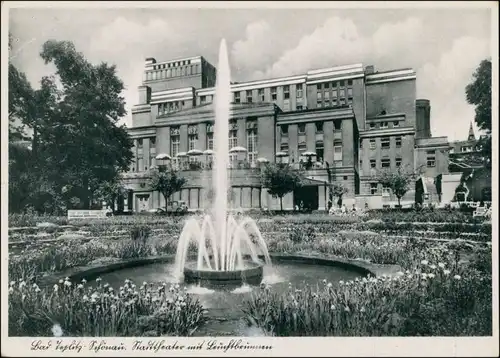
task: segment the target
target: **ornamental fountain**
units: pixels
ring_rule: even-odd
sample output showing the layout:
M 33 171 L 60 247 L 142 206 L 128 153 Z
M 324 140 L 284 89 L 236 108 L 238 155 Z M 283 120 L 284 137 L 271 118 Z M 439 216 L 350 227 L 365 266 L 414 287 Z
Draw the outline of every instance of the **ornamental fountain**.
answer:
M 230 87 L 230 71 L 226 43 L 223 38 L 220 45 L 218 62 L 214 103 L 215 117 L 214 146 L 213 189 L 215 193 L 215 199 L 211 213 L 201 218 L 191 218 L 186 221 L 179 239 L 175 261 L 175 275 L 180 279 L 202 283 L 258 283 L 262 280 L 264 263 L 269 266 L 271 262 L 266 244 L 254 220 L 247 217 L 238 220 L 228 213 L 227 191 L 229 187 L 228 167 L 229 155 L 229 142 L 228 137 L 231 94 Z M 189 247 L 194 244 L 197 250 L 197 259 L 193 262 L 187 262 Z M 264 262 L 259 259 L 264 256 Z

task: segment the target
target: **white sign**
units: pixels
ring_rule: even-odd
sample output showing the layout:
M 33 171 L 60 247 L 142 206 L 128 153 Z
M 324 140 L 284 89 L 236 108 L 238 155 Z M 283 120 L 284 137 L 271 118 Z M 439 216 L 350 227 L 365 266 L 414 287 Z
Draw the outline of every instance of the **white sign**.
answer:
M 101 218 L 105 218 L 107 213 L 110 211 L 108 210 L 68 210 L 68 219 L 88 219 Z

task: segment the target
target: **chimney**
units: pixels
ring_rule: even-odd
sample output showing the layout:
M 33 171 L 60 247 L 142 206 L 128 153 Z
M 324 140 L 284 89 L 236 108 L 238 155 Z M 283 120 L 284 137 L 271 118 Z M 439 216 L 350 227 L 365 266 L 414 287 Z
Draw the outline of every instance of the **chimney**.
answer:
M 374 65 L 369 65 L 365 67 L 365 75 L 369 75 L 375 73 L 375 70 Z
M 146 58 L 145 60 L 145 64 L 147 65 L 154 64 L 156 63 L 156 59 L 151 57 L 150 58 Z
M 472 121 L 470 124 L 468 138 L 469 141 L 473 141 L 477 139 L 476 138 L 475 136 Z
M 429 138 L 433 135 L 431 133 L 430 122 L 430 112 L 431 110 L 430 101 L 426 99 L 416 99 L 416 134 L 415 139 L 425 138 Z

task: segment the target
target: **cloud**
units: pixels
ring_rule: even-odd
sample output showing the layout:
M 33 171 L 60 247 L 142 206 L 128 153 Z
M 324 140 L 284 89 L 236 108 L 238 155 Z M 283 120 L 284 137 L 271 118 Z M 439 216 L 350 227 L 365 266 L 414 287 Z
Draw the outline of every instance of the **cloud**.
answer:
M 436 63 L 426 63 L 417 70 L 417 94 L 431 100 L 431 116 L 432 120 L 431 128 L 434 135 L 446 135 L 454 139 L 466 139 L 469 127 L 469 123 L 474 121 L 474 107 L 466 103 L 465 88 L 472 80 L 472 75 L 482 60 L 490 57 L 489 41 L 468 36 L 456 39 L 448 50 L 444 52 Z
M 138 103 L 138 93 L 137 89 L 142 83 L 145 58 L 150 57 L 171 46 L 179 46 L 181 39 L 178 31 L 165 21 L 161 19 L 153 19 L 146 23 L 142 23 L 122 17 L 118 17 L 113 21 L 102 27 L 96 36 L 91 39 L 89 50 L 89 59 L 102 60 L 117 64 L 117 74 L 124 82 L 126 88 L 123 93 L 126 101 L 127 116 L 121 122 L 131 125 L 131 108 Z
M 248 24 L 245 31 L 245 39 L 239 40 L 234 43 L 231 50 L 231 61 L 234 67 L 239 70 L 262 68 L 267 64 L 271 62 L 274 51 L 275 42 L 271 40 L 272 28 L 266 21 L 259 21 Z
M 489 56 L 488 41 L 471 36 L 456 38 L 449 49 L 437 47 L 438 42 L 434 30 L 426 28 L 422 19 L 411 17 L 394 22 L 383 23 L 373 34 L 361 34 L 353 20 L 336 16 L 328 19 L 310 33 L 302 37 L 294 46 L 275 57 L 276 61 L 264 68 L 261 58 L 262 48 L 268 47 L 272 41 L 274 29 L 265 25 L 247 27 L 247 40 L 237 42 L 233 48 L 233 56 L 250 69 L 254 60 L 252 79 L 263 79 L 304 73 L 311 69 L 356 63 L 373 64 L 377 70 L 386 70 L 411 67 L 417 70 L 417 97 L 430 99 L 432 108 L 431 125 L 434 136 L 448 135 L 450 140 L 466 138 L 470 122 L 474 117 L 474 108 L 466 103 L 464 91 L 480 61 Z M 268 39 L 266 44 L 262 45 L 261 39 Z M 450 121 L 454 121 L 454 125 L 450 127 Z

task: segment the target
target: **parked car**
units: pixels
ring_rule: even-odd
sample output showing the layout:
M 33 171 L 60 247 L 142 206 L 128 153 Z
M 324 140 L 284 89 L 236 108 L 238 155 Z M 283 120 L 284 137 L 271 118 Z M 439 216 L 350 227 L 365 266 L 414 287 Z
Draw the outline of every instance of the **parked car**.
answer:
M 162 208 L 154 209 L 158 215 L 165 215 L 169 214 L 182 215 L 187 213 L 188 211 L 188 207 L 186 202 L 184 201 L 173 201 L 168 203 L 167 208 L 168 209 Z

